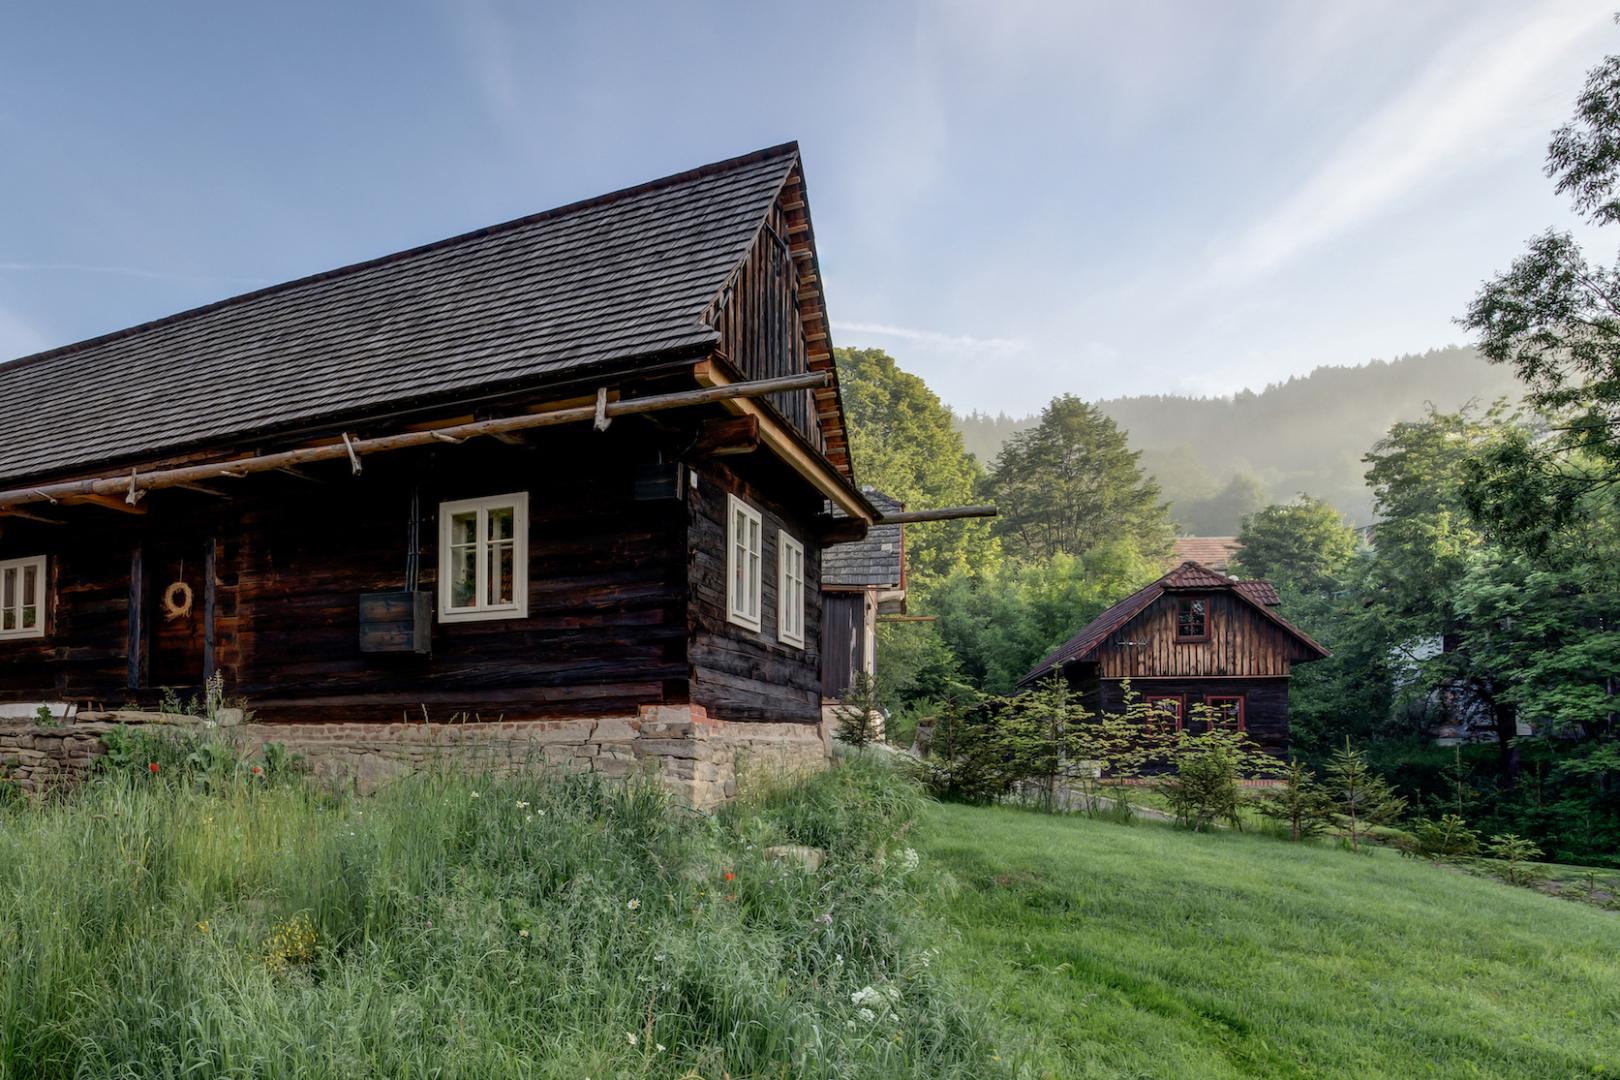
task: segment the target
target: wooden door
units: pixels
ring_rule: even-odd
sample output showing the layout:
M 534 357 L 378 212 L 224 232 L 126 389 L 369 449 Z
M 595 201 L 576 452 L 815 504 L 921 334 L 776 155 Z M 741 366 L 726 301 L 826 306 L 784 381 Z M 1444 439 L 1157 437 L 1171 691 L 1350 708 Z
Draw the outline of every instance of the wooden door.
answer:
M 213 541 L 180 535 L 149 538 L 143 558 L 143 571 L 146 578 L 146 606 L 147 646 L 146 685 L 150 688 L 171 688 L 183 698 L 198 694 L 213 666 L 207 653 L 211 644 L 209 579 L 211 571 Z

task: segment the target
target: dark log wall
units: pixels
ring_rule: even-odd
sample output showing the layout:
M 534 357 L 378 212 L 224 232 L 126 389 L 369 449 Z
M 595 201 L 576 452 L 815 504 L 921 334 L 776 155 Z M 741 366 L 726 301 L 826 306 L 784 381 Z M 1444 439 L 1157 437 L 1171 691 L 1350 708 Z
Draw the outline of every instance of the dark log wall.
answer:
M 1182 678 L 1178 679 L 1140 678 L 1131 680 L 1131 690 L 1140 697 L 1164 695 L 1184 697 L 1186 714 L 1190 721 L 1192 708 L 1209 697 L 1242 697 L 1244 701 L 1244 726 L 1250 737 L 1264 749 L 1280 756 L 1286 756 L 1289 745 L 1288 696 L 1289 678 Z M 1106 678 L 1081 689 L 1087 690 L 1102 711 L 1119 712 L 1124 708 L 1123 683 L 1119 680 Z
M 584 428 L 544 433 L 527 449 L 486 442 L 368 458 L 362 477 L 327 469 L 315 484 L 280 475 L 239 481 L 229 501 L 184 491 L 152 492 L 140 517 L 93 507 L 53 508 L 70 526 L 32 526 L 7 518 L 0 534 L 0 558 L 47 553 L 54 605 L 44 640 L 0 640 L 0 699 L 153 703 L 166 683 L 188 693 L 217 664 L 231 694 L 243 694 L 264 719 L 392 720 L 477 712 L 486 719 L 606 714 L 689 699 L 686 514 L 683 501 L 644 502 L 633 498 L 634 465 L 650 459 L 652 448 L 636 425 L 620 423 L 601 435 Z M 525 490 L 529 491 L 529 610 L 527 619 L 433 625 L 431 657 L 360 653 L 358 594 L 404 587 L 412 488 L 420 492 L 419 586 L 436 586 L 438 502 Z M 168 619 L 160 607 L 163 589 L 177 579 L 193 585 L 193 611 Z M 134 661 L 130 654 L 132 594 L 139 617 Z M 131 584 L 132 553 L 141 550 L 143 580 Z
M 698 489 L 689 491 L 690 529 L 688 540 L 691 629 L 692 700 L 714 716 L 729 720 L 820 721 L 821 555 L 811 524 L 819 503 L 806 498 L 797 506 L 785 505 L 770 493 L 796 489 L 773 483 L 749 470 L 767 462 L 733 465 L 716 462 L 700 467 Z M 735 493 L 761 513 L 763 529 L 762 618 L 759 632 L 727 620 L 727 493 Z M 778 537 L 784 527 L 805 546 L 805 620 L 803 649 L 778 640 Z
M 1288 676 L 1299 647 L 1293 638 L 1243 600 L 1229 593 L 1200 594 L 1208 601 L 1208 641 L 1182 642 L 1176 641 L 1176 606 L 1180 593 L 1164 595 L 1113 635 L 1097 650 L 1096 657 L 1102 678 L 1200 676 Z

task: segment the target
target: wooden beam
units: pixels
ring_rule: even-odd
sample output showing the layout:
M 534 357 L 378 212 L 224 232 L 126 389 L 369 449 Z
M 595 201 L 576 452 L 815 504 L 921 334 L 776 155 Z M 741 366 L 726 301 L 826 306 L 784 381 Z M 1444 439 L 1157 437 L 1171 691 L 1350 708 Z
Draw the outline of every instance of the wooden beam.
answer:
M 907 511 L 884 515 L 879 518 L 877 524 L 898 524 L 971 518 L 995 517 L 998 513 L 997 507 L 989 505 L 978 505 L 915 511 Z
M 60 500 L 66 505 L 93 505 L 118 512 L 138 515 L 146 513 L 146 507 L 138 504 L 132 504 L 121 498 L 92 493 L 74 495 L 64 495 Z
M 864 539 L 868 532 L 868 524 L 858 518 L 821 516 L 815 522 L 816 532 L 823 546 L 854 542 Z
M 865 522 L 871 521 L 872 510 L 865 500 L 827 458 L 807 449 L 777 420 L 749 398 L 735 396 L 723 400 L 727 408 L 738 415 L 753 415 L 759 418 L 762 441 L 844 512 Z M 711 359 L 694 364 L 694 374 L 700 384 L 720 389 L 750 384 L 734 383 Z M 828 373 L 813 373 L 798 378 L 820 380 L 803 386 L 824 385 Z
M 715 457 L 752 453 L 760 447 L 759 420 L 757 416 L 741 416 L 732 418 L 708 420 L 703 423 L 694 447 L 696 453 Z
M 937 621 L 938 616 L 928 615 L 880 615 L 876 616 L 876 622 L 899 623 L 928 623 Z
M 175 487 L 223 476 L 240 477 L 254 473 L 279 471 L 317 461 L 348 460 L 355 456 L 432 444 L 444 437 L 469 438 L 595 420 L 599 414 L 596 405 L 589 405 L 466 423 L 445 428 L 405 432 L 387 436 L 362 438 L 183 467 L 62 482 L 24 489 L 0 491 L 0 510 L 35 502 L 93 496 L 98 500 L 119 495 L 138 498 L 147 491 Z M 728 380 L 702 388 L 607 403 L 602 411 L 610 417 L 680 409 L 720 402 L 733 408 L 750 398 L 822 385 L 829 377 L 823 372 L 733 383 Z M 852 503 L 859 510 L 861 502 Z

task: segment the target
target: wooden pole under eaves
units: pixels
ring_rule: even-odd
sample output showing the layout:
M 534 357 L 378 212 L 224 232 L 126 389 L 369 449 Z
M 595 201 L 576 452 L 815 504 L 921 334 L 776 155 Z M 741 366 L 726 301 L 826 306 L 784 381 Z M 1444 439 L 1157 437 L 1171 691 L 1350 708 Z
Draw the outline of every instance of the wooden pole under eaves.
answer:
M 150 490 L 181 487 L 221 477 L 239 478 L 248 474 L 291 469 L 311 462 L 347 459 L 354 465 L 362 455 L 510 432 L 695 406 L 732 399 L 759 397 L 785 391 L 814 388 L 828 383 L 827 371 L 802 374 L 608 402 L 552 410 L 370 438 L 344 437 L 333 443 L 197 465 L 62 482 L 0 492 L 0 513 L 25 504 L 56 501 L 64 497 L 119 495 L 133 500 Z
M 992 505 L 977 505 L 914 511 L 903 511 L 881 516 L 876 523 L 880 525 L 899 524 L 971 518 L 993 517 L 998 515 L 998 509 Z

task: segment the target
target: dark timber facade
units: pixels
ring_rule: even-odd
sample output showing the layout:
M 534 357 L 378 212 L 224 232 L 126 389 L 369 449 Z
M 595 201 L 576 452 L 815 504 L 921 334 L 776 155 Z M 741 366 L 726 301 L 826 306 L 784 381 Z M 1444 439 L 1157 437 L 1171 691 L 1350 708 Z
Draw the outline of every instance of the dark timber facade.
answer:
M 791 144 L 0 366 L 0 398 L 20 423 L 0 445 L 0 703 L 154 704 L 167 687 L 188 696 L 214 676 L 266 721 L 385 722 L 462 714 L 513 721 L 619 716 L 669 706 L 723 721 L 816 724 L 822 688 L 820 566 L 829 505 L 864 524 L 878 516 L 851 476 L 801 163 Z M 724 388 L 797 375 L 806 386 L 729 398 Z M 718 388 L 698 404 L 635 413 L 636 402 Z M 570 408 L 586 419 L 552 426 L 502 427 Z M 272 468 L 292 451 L 309 461 Z
M 1266 750 L 1283 756 L 1289 747 L 1288 686 L 1294 665 L 1327 656 L 1326 650 L 1276 612 L 1277 591 L 1268 582 L 1236 580 L 1189 560 L 1153 583 L 1105 611 L 1022 679 L 1023 688 L 1060 672 L 1093 711 L 1122 712 L 1126 685 L 1180 728 L 1214 722 L 1242 730 Z

